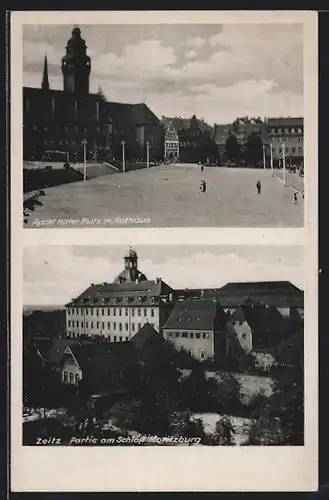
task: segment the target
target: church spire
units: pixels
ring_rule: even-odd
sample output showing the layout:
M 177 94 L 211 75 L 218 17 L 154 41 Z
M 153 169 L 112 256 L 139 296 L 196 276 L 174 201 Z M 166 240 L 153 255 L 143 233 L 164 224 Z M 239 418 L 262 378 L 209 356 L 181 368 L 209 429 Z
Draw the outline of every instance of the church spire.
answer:
M 49 88 L 48 70 L 47 54 L 45 54 L 44 63 L 43 75 L 42 82 L 41 86 L 43 90 L 49 90 L 50 86 Z

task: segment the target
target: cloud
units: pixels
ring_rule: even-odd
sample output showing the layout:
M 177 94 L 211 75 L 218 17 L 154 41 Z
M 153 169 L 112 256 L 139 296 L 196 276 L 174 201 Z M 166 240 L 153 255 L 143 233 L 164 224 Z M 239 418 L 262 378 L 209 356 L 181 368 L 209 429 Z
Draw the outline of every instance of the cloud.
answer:
M 203 38 L 201 37 L 188 37 L 185 42 L 185 45 L 192 48 L 199 48 L 203 47 L 206 42 L 207 41 Z
M 185 55 L 186 59 L 195 59 L 193 58 L 197 57 L 198 53 L 197 52 L 193 50 L 189 50 Z
M 152 248 L 145 247 L 142 253 L 146 256 L 138 262 L 140 270 L 146 274 L 149 280 L 160 276 L 170 285 L 178 288 L 191 287 L 219 287 L 230 281 L 283 280 L 288 280 L 303 288 L 301 260 L 297 251 L 292 259 L 290 253 L 281 252 L 279 248 L 270 251 L 271 259 L 264 252 L 263 248 L 252 251 L 248 248 L 245 254 L 242 248 L 235 252 L 231 250 L 227 252 L 221 250 L 219 254 L 209 248 L 202 251 L 196 248 L 182 254 L 170 256 L 170 247 L 167 247 L 167 258 L 160 260 L 150 258 L 147 254 L 152 254 Z M 88 256 L 88 249 L 77 253 L 75 247 L 40 247 L 26 248 L 24 258 L 24 303 L 37 305 L 48 304 L 63 304 L 79 294 L 92 283 L 111 282 L 122 269 L 123 262 L 117 251 L 107 248 L 94 252 L 92 246 Z

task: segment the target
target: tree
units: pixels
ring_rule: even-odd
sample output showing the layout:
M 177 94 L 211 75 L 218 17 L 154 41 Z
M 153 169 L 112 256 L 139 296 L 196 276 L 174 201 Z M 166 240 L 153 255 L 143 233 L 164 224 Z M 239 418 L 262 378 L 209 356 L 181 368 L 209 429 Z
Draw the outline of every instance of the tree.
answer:
M 218 382 L 216 394 L 217 408 L 221 413 L 229 413 L 234 414 L 238 413 L 240 409 L 242 404 L 240 398 L 241 388 L 241 384 L 237 377 L 230 373 L 223 373 L 219 382 Z
M 245 151 L 244 153 L 245 163 L 249 165 L 255 165 L 262 159 L 263 151 L 263 145 L 261 137 L 257 132 L 253 131 L 248 135 Z
M 210 443 L 208 444 L 227 446 L 235 444 L 235 430 L 230 417 L 224 416 L 219 418 L 219 419 L 216 423 L 215 432 L 210 437 Z
M 234 161 L 234 162 L 240 159 L 241 155 L 241 151 L 236 137 L 234 134 L 230 134 L 227 138 L 226 143 L 226 155 L 230 161 Z
M 39 206 L 43 206 L 43 204 L 39 199 L 40 194 L 35 194 L 27 198 L 23 201 L 23 210 L 24 224 L 28 223 L 28 218 L 30 214 L 30 212 L 34 212 L 36 207 Z
M 184 437 L 198 437 L 203 438 L 205 434 L 204 435 L 203 423 L 201 419 L 197 419 L 193 420 L 193 414 L 188 410 L 181 412 L 173 412 L 170 417 L 169 431 L 170 435 L 177 437 L 183 436 Z

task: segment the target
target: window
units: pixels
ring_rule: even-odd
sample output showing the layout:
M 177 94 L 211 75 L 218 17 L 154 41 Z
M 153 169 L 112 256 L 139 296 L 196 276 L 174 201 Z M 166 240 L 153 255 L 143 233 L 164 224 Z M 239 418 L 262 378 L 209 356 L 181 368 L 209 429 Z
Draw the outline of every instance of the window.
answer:
M 179 332 L 175 332 L 175 336 L 176 338 L 180 338 L 180 333 Z
M 294 148 L 296 147 L 292 148 L 292 153 L 296 153 L 296 148 Z
M 192 339 L 194 338 L 194 333 L 193 332 L 189 332 L 189 338 L 193 338 Z
M 95 328 L 94 327 L 94 323 L 92 320 L 91 325 L 91 329 Z
M 284 129 L 285 134 L 288 134 L 289 133 L 289 129 L 287 128 Z
M 202 349 L 200 352 L 200 359 L 203 360 L 205 359 L 205 353 Z
M 168 332 L 168 338 L 172 338 L 173 334 L 172 332 Z
M 150 303 L 153 304 L 154 304 L 154 297 L 151 297 L 150 299 Z
M 144 316 L 147 316 L 147 309 L 144 308 Z
M 138 323 L 138 330 L 142 329 L 141 328 L 141 323 Z
M 119 342 L 122 342 L 123 337 L 121 335 L 119 338 Z
M 80 312 L 82 316 L 83 314 L 83 309 L 81 307 Z
M 132 331 L 135 331 L 135 325 L 136 324 L 132 323 Z
M 75 383 L 78 384 L 80 379 L 79 374 L 75 374 Z
M 105 324 L 106 323 L 102 322 L 102 327 L 103 331 L 105 328 Z
M 131 312 L 133 317 L 134 315 L 135 317 L 135 309 L 133 308 Z
M 84 328 L 84 323 L 85 322 L 81 321 L 81 327 Z
M 115 342 L 117 341 L 117 337 L 115 335 L 113 338 L 114 343 Z
M 66 372 L 63 373 L 63 378 L 64 382 L 67 382 L 68 380 L 68 373 Z
M 129 341 L 129 337 L 127 335 L 125 338 L 125 341 Z
M 138 297 L 137 299 L 137 303 L 140 304 L 141 302 L 141 297 Z
M 128 316 L 128 308 L 126 308 L 125 311 L 125 315 Z
M 156 324 L 152 323 L 150 324 L 153 329 L 155 326 L 155 325 Z
M 87 320 L 85 324 L 86 326 L 87 329 L 89 326 L 89 324 Z
M 302 133 L 302 129 L 300 128 L 298 128 L 298 133 L 301 134 Z
M 296 130 L 295 128 L 292 128 L 291 131 L 293 134 L 297 131 Z
M 79 321 L 76 321 L 76 326 L 79 327 Z
M 97 329 L 99 329 L 99 321 L 97 321 L 96 326 Z
M 116 330 L 116 322 L 114 322 L 113 325 L 113 329 Z
M 282 153 L 282 148 L 279 148 L 279 153 Z
M 151 317 L 154 317 L 154 309 L 151 309 Z
M 128 331 L 129 327 L 128 323 L 125 323 L 125 330 Z
M 122 314 L 122 310 L 120 307 L 119 312 L 119 316 L 123 315 Z
M 278 134 L 281 134 L 282 133 L 282 129 L 280 127 L 278 130 Z
M 119 323 L 119 331 L 122 331 L 122 323 Z
M 116 304 L 116 298 L 114 296 L 113 300 L 113 304 Z
M 99 316 L 99 310 L 100 309 L 96 308 L 96 315 Z
M 113 311 L 113 315 L 116 316 L 116 308 L 114 308 Z
M 70 383 L 73 383 L 74 381 L 74 376 L 72 372 L 70 372 L 69 375 L 69 379 Z
M 107 323 L 107 328 L 110 329 L 110 322 Z
M 104 316 L 104 308 L 102 308 L 102 316 Z
M 200 335 L 202 335 L 198 332 L 195 333 L 195 338 L 198 339 L 200 339 Z
M 70 328 L 71 324 L 71 321 L 69 319 L 68 321 L 68 325 Z

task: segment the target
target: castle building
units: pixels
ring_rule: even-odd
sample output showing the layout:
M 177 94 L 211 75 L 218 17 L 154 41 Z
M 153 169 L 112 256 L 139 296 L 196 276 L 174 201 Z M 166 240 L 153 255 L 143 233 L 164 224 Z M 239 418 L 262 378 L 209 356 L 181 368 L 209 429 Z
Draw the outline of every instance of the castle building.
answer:
M 131 104 L 108 102 L 102 92 L 90 93 L 91 58 L 87 54 L 87 47 L 79 28 L 75 27 L 66 46 L 66 52 L 61 61 L 61 68 L 63 79 L 63 90 L 54 90 L 50 88 L 47 56 L 45 56 L 41 87 L 37 88 L 23 87 L 23 159 L 37 161 L 59 158 L 71 161 L 83 161 L 83 141 L 86 141 L 86 154 L 87 160 L 105 161 L 115 158 L 120 160 L 122 148 L 121 141 L 125 140 L 126 159 L 146 158 L 146 142 L 150 144 L 150 155 L 152 159 L 163 159 L 164 139 L 164 129 L 159 120 L 145 103 Z
M 138 257 L 135 250 L 131 249 L 124 257 L 124 270 L 110 283 L 92 284 L 81 294 L 66 305 L 66 327 L 67 335 L 74 338 L 79 337 L 105 337 L 110 342 L 118 342 L 129 341 L 147 322 L 158 332 L 162 333 L 162 327 L 169 316 L 174 303 L 173 289 L 160 278 L 153 280 L 148 280 L 144 274 L 138 270 Z

